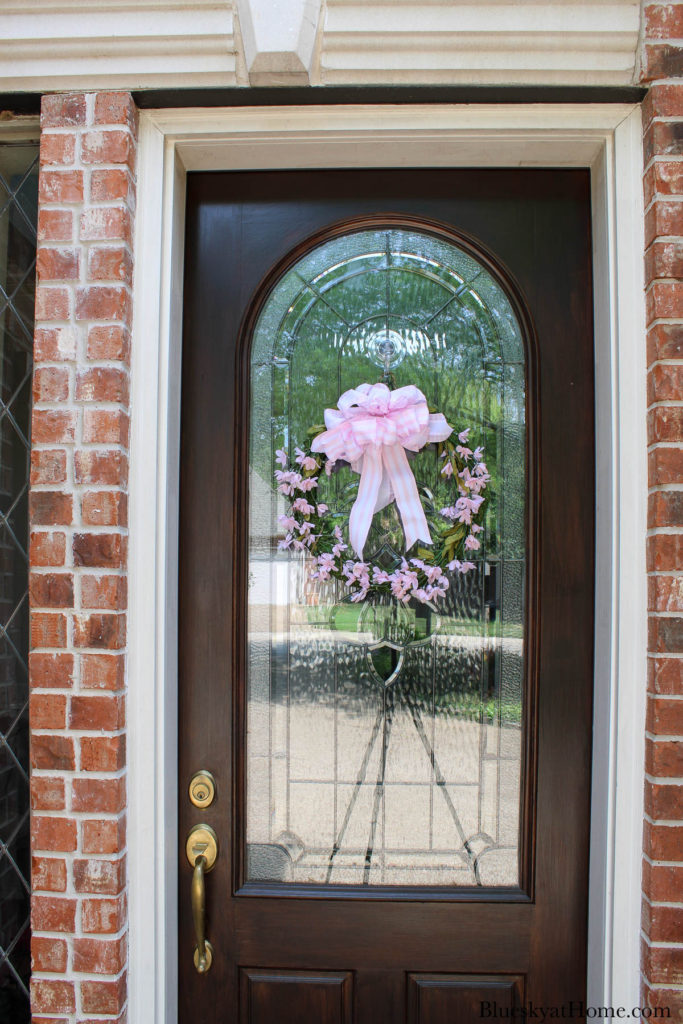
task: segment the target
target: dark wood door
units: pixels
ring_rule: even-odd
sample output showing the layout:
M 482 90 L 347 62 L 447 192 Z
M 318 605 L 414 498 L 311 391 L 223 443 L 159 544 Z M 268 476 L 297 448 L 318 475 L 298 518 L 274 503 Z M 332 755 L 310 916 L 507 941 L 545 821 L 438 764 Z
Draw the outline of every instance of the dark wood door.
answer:
M 582 171 L 361 170 L 189 174 L 188 182 L 182 395 L 179 648 L 179 999 L 181 1024 L 332 1022 L 463 1022 L 480 1020 L 483 1003 L 496 1003 L 499 1011 L 523 1001 L 558 1006 L 583 998 L 585 988 L 592 691 L 594 490 L 593 367 L 589 174 Z M 246 795 L 253 763 L 246 761 L 250 715 L 263 713 L 246 691 L 258 674 L 246 637 L 250 575 L 248 523 L 268 471 L 254 484 L 259 439 L 249 432 L 259 414 L 250 408 L 253 337 L 284 274 L 297 272 L 317 302 L 314 268 L 305 275 L 307 253 L 341 234 L 374 229 L 416 237 L 421 229 L 439 245 L 452 244 L 481 265 L 468 279 L 470 309 L 486 304 L 485 279 L 495 281 L 510 313 L 489 320 L 497 345 L 515 317 L 526 360 L 522 390 L 527 439 L 517 449 L 517 467 L 500 470 L 498 502 L 522 486 L 525 578 L 518 586 L 517 625 L 499 629 L 491 650 L 475 658 L 483 683 L 473 705 L 461 664 L 470 656 L 464 640 L 449 662 L 457 695 L 444 698 L 463 742 L 437 749 L 421 728 L 421 716 L 410 703 L 379 775 L 355 780 L 368 782 L 369 802 L 382 798 L 390 759 L 413 750 L 415 778 L 426 770 L 431 852 L 438 814 L 463 822 L 470 792 L 458 786 L 458 758 L 476 729 L 478 772 L 494 771 L 497 804 L 483 827 L 481 789 L 472 806 L 479 830 L 444 885 L 432 874 L 373 874 L 372 853 L 357 877 L 301 871 L 301 848 L 317 846 L 298 826 L 294 792 L 317 821 L 326 815 L 328 789 L 298 789 L 292 736 L 300 721 L 287 712 L 287 776 L 268 775 L 271 804 L 252 810 Z M 196 973 L 185 836 L 200 821 L 213 826 L 220 841 L 218 862 L 206 879 L 207 930 L 215 955 L 208 974 Z M 316 646 L 313 670 L 299 649 L 300 674 L 319 682 L 331 739 L 316 746 L 319 761 L 333 743 L 352 745 L 335 714 L 343 687 L 354 689 L 353 671 L 323 697 L 327 665 L 324 644 Z M 512 878 L 495 842 L 506 785 L 520 807 L 513 842 L 517 874 Z M 481 586 L 481 609 L 488 625 L 501 621 L 505 571 L 493 559 Z M 192 774 L 208 768 L 216 778 L 216 799 L 203 811 L 189 803 L 187 788 Z M 483 843 L 502 873 L 453 881 Z M 397 836 L 392 864 L 400 864 L 411 803 L 395 786 Z M 354 806 L 352 778 L 337 803 L 330 834 L 338 844 L 344 807 Z M 270 842 L 282 782 L 288 830 Z M 250 857 L 265 852 L 285 862 L 287 870 L 250 868 Z M 312 355 L 309 388 L 327 405 L 328 383 L 319 377 Z M 517 697 L 504 704 L 515 670 L 504 651 L 513 649 L 521 672 Z M 511 768 L 500 751 L 513 734 L 518 765 Z M 271 642 L 267 673 L 284 672 Z M 277 723 L 272 717 L 266 730 L 275 760 Z M 266 831 L 250 834 L 252 813 Z M 386 831 L 383 865 L 392 860 Z

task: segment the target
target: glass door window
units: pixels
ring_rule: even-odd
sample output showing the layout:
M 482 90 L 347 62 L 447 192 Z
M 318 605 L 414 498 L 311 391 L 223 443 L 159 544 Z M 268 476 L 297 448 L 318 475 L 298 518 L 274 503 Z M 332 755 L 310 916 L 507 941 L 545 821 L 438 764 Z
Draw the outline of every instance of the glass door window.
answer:
M 427 229 L 378 226 L 339 234 L 317 245 L 285 271 L 262 303 L 253 334 L 250 383 L 246 817 L 246 882 L 379 887 L 519 887 L 526 717 L 526 528 L 525 344 L 521 324 L 503 284 L 482 253 Z M 401 601 L 392 596 L 353 601 L 342 581 L 315 578 L 315 548 L 286 545 L 288 508 L 296 497 L 284 495 L 273 477 L 285 452 L 291 463 L 346 390 L 381 381 L 393 389 L 413 384 L 458 433 L 470 428 L 461 445 L 482 447 L 489 476 L 486 511 L 467 572 L 444 566 L 445 595 Z M 457 489 L 434 443 L 408 457 L 433 534 L 452 526 Z M 389 575 L 419 555 L 419 544 L 408 552 L 395 502 L 374 514 L 362 559 Z M 310 500 L 327 506 L 351 561 L 348 516 L 358 494 L 359 474 L 340 462 L 329 475 L 322 471 Z

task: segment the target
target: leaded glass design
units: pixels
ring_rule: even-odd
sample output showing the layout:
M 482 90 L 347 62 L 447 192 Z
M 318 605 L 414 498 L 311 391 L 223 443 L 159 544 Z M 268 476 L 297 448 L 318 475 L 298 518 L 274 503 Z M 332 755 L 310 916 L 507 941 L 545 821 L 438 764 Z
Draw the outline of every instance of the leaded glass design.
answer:
M 247 720 L 247 880 L 347 886 L 518 887 L 524 706 L 525 540 L 525 362 L 521 327 L 501 282 L 469 250 L 429 231 L 382 228 L 350 232 L 316 246 L 279 279 L 259 312 L 251 348 Z M 369 602 L 351 605 L 339 583 L 319 584 L 309 578 L 307 556 L 278 549 L 284 500 L 274 486 L 275 449 L 293 450 L 346 389 L 380 380 L 417 386 L 458 431 L 469 425 L 475 443 L 484 445 L 492 492 L 474 572 L 450 575 L 450 590 L 438 606 Z M 392 569 L 402 556 L 403 536 L 394 504 L 375 515 L 364 555 Z M 347 467 L 320 479 L 321 497 L 335 514 L 349 515 L 359 478 Z M 425 449 L 410 461 L 417 482 L 444 504 L 451 504 L 435 450 Z
M 30 421 L 37 212 L 38 144 L 0 144 L 0 656 L 0 1020 L 21 1024 L 30 1020 L 28 985 L 30 973 L 30 901 L 28 701 L 28 495 L 30 448 Z

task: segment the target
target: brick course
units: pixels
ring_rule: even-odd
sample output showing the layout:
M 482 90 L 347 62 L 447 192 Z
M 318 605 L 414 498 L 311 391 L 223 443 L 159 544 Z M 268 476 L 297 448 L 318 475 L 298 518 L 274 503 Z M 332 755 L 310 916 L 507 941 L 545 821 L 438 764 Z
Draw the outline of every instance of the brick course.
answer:
M 100 1021 L 121 1021 L 125 1015 L 127 939 L 125 854 L 126 842 L 125 702 L 127 502 L 129 415 L 129 338 L 132 303 L 132 234 L 137 113 L 128 94 L 44 96 L 41 123 L 35 358 L 30 510 L 32 861 L 34 895 L 32 900 L 33 1020 L 76 1024 L 95 1014 Z
M 683 657 L 683 402 L 683 79 L 683 3 L 645 3 L 642 79 L 650 87 L 643 105 L 647 328 L 649 485 L 647 566 L 649 591 L 649 660 L 646 735 L 642 938 L 642 1005 L 670 1008 L 672 1020 L 683 1021 Z

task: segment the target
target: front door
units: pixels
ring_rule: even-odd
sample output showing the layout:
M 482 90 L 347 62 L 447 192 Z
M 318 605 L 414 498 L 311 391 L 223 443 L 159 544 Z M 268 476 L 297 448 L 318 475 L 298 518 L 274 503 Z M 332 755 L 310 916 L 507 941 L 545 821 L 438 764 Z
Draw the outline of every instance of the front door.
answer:
M 182 400 L 179 636 L 179 932 L 180 1022 L 276 1024 L 467 1024 L 529 1003 L 560 1007 L 585 995 L 592 677 L 594 492 L 592 308 L 588 171 L 444 169 L 201 173 L 188 175 Z M 200 824 L 214 830 L 219 853 L 211 869 L 211 831 L 189 833 Z

